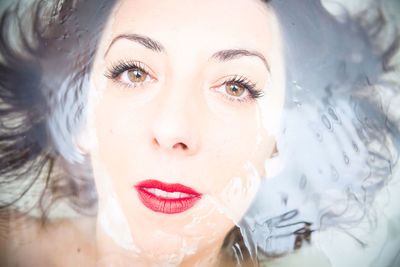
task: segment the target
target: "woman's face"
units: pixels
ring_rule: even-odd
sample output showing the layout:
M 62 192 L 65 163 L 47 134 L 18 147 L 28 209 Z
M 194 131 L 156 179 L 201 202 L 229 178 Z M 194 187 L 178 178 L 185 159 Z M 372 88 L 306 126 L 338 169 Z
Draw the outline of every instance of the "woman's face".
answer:
M 265 173 L 264 162 L 273 152 L 275 145 L 274 139 L 282 109 L 284 94 L 284 81 L 282 57 L 277 22 L 271 10 L 260 1 L 238 0 L 186 0 L 121 0 L 112 13 L 100 43 L 92 74 L 89 98 L 88 132 L 93 141 L 89 148 L 99 200 L 98 230 L 111 238 L 116 245 L 148 257 L 165 257 L 172 261 L 180 261 L 183 257 L 216 245 L 220 246 L 226 234 L 243 215 L 253 199 L 261 178 Z

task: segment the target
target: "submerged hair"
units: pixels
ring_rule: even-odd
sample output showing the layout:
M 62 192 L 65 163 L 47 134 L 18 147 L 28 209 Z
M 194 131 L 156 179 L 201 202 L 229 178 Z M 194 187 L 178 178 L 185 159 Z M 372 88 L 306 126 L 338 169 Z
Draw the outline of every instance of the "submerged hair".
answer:
M 87 159 L 80 152 L 73 137 L 82 129 L 85 116 L 88 84 L 88 78 L 101 32 L 114 1 L 80 1 L 60 0 L 51 2 L 39 0 L 33 2 L 25 8 L 17 2 L 5 9 L 0 20 L 0 132 L 0 158 L 1 192 L 0 209 L 15 209 L 24 213 L 37 209 L 44 222 L 51 206 L 59 200 L 68 199 L 72 207 L 79 211 L 94 214 L 96 209 L 97 198 Z M 94 11 L 97 16 L 86 16 Z M 28 199 L 23 204 L 20 199 Z M 38 199 L 37 203 L 28 200 Z M 30 193 L 31 197 L 23 198 Z
M 350 229 L 366 220 L 373 229 L 376 219 L 373 206 L 375 195 L 390 182 L 393 169 L 397 165 L 400 142 L 400 136 L 398 118 L 390 112 L 390 101 L 399 94 L 399 81 L 395 73 L 397 69 L 394 59 L 399 47 L 398 31 L 387 22 L 382 10 L 381 2 L 377 2 L 366 10 L 351 16 L 344 8 L 342 14 L 335 16 L 329 13 L 319 0 L 294 1 L 270 1 L 269 5 L 275 12 L 280 23 L 283 36 L 287 83 L 285 107 L 281 132 L 278 136 L 277 145 L 279 153 L 276 158 L 283 163 L 284 168 L 275 178 L 263 180 L 258 196 L 240 224 L 240 230 L 250 255 L 281 255 L 310 243 L 312 232 L 332 227 L 338 228 L 352 236 L 364 247 L 364 241 L 351 234 Z

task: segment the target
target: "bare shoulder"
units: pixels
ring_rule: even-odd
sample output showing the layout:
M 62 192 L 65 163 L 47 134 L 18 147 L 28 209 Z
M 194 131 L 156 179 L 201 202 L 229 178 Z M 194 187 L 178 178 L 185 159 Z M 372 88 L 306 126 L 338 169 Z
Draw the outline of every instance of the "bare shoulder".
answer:
M 96 252 L 94 244 L 95 238 L 95 219 L 91 218 L 63 219 L 52 220 L 44 225 L 38 218 L 30 217 L 9 212 L 0 217 L 0 266 L 86 266 L 93 266 Z

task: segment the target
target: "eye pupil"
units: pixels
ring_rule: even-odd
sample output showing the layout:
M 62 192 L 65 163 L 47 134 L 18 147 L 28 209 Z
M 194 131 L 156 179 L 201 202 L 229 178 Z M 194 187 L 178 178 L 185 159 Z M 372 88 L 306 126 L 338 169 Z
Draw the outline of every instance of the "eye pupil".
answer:
M 129 80 L 132 82 L 142 82 L 146 80 L 147 74 L 142 71 L 138 69 L 131 69 L 133 70 L 129 70 L 128 73 Z
M 227 90 L 227 93 L 233 96 L 240 96 L 244 93 L 245 89 L 241 86 L 237 84 L 232 83 L 228 83 L 226 86 Z

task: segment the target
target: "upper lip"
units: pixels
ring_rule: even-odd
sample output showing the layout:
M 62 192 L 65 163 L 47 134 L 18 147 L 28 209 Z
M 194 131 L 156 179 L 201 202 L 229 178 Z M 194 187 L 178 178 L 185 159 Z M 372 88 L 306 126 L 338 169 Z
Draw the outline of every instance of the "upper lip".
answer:
M 198 196 L 202 195 L 200 193 L 189 187 L 178 183 L 164 183 L 160 181 L 152 179 L 148 180 L 146 180 L 142 181 L 135 185 L 136 188 L 153 188 L 165 191 L 166 192 L 179 192 L 192 195 Z

